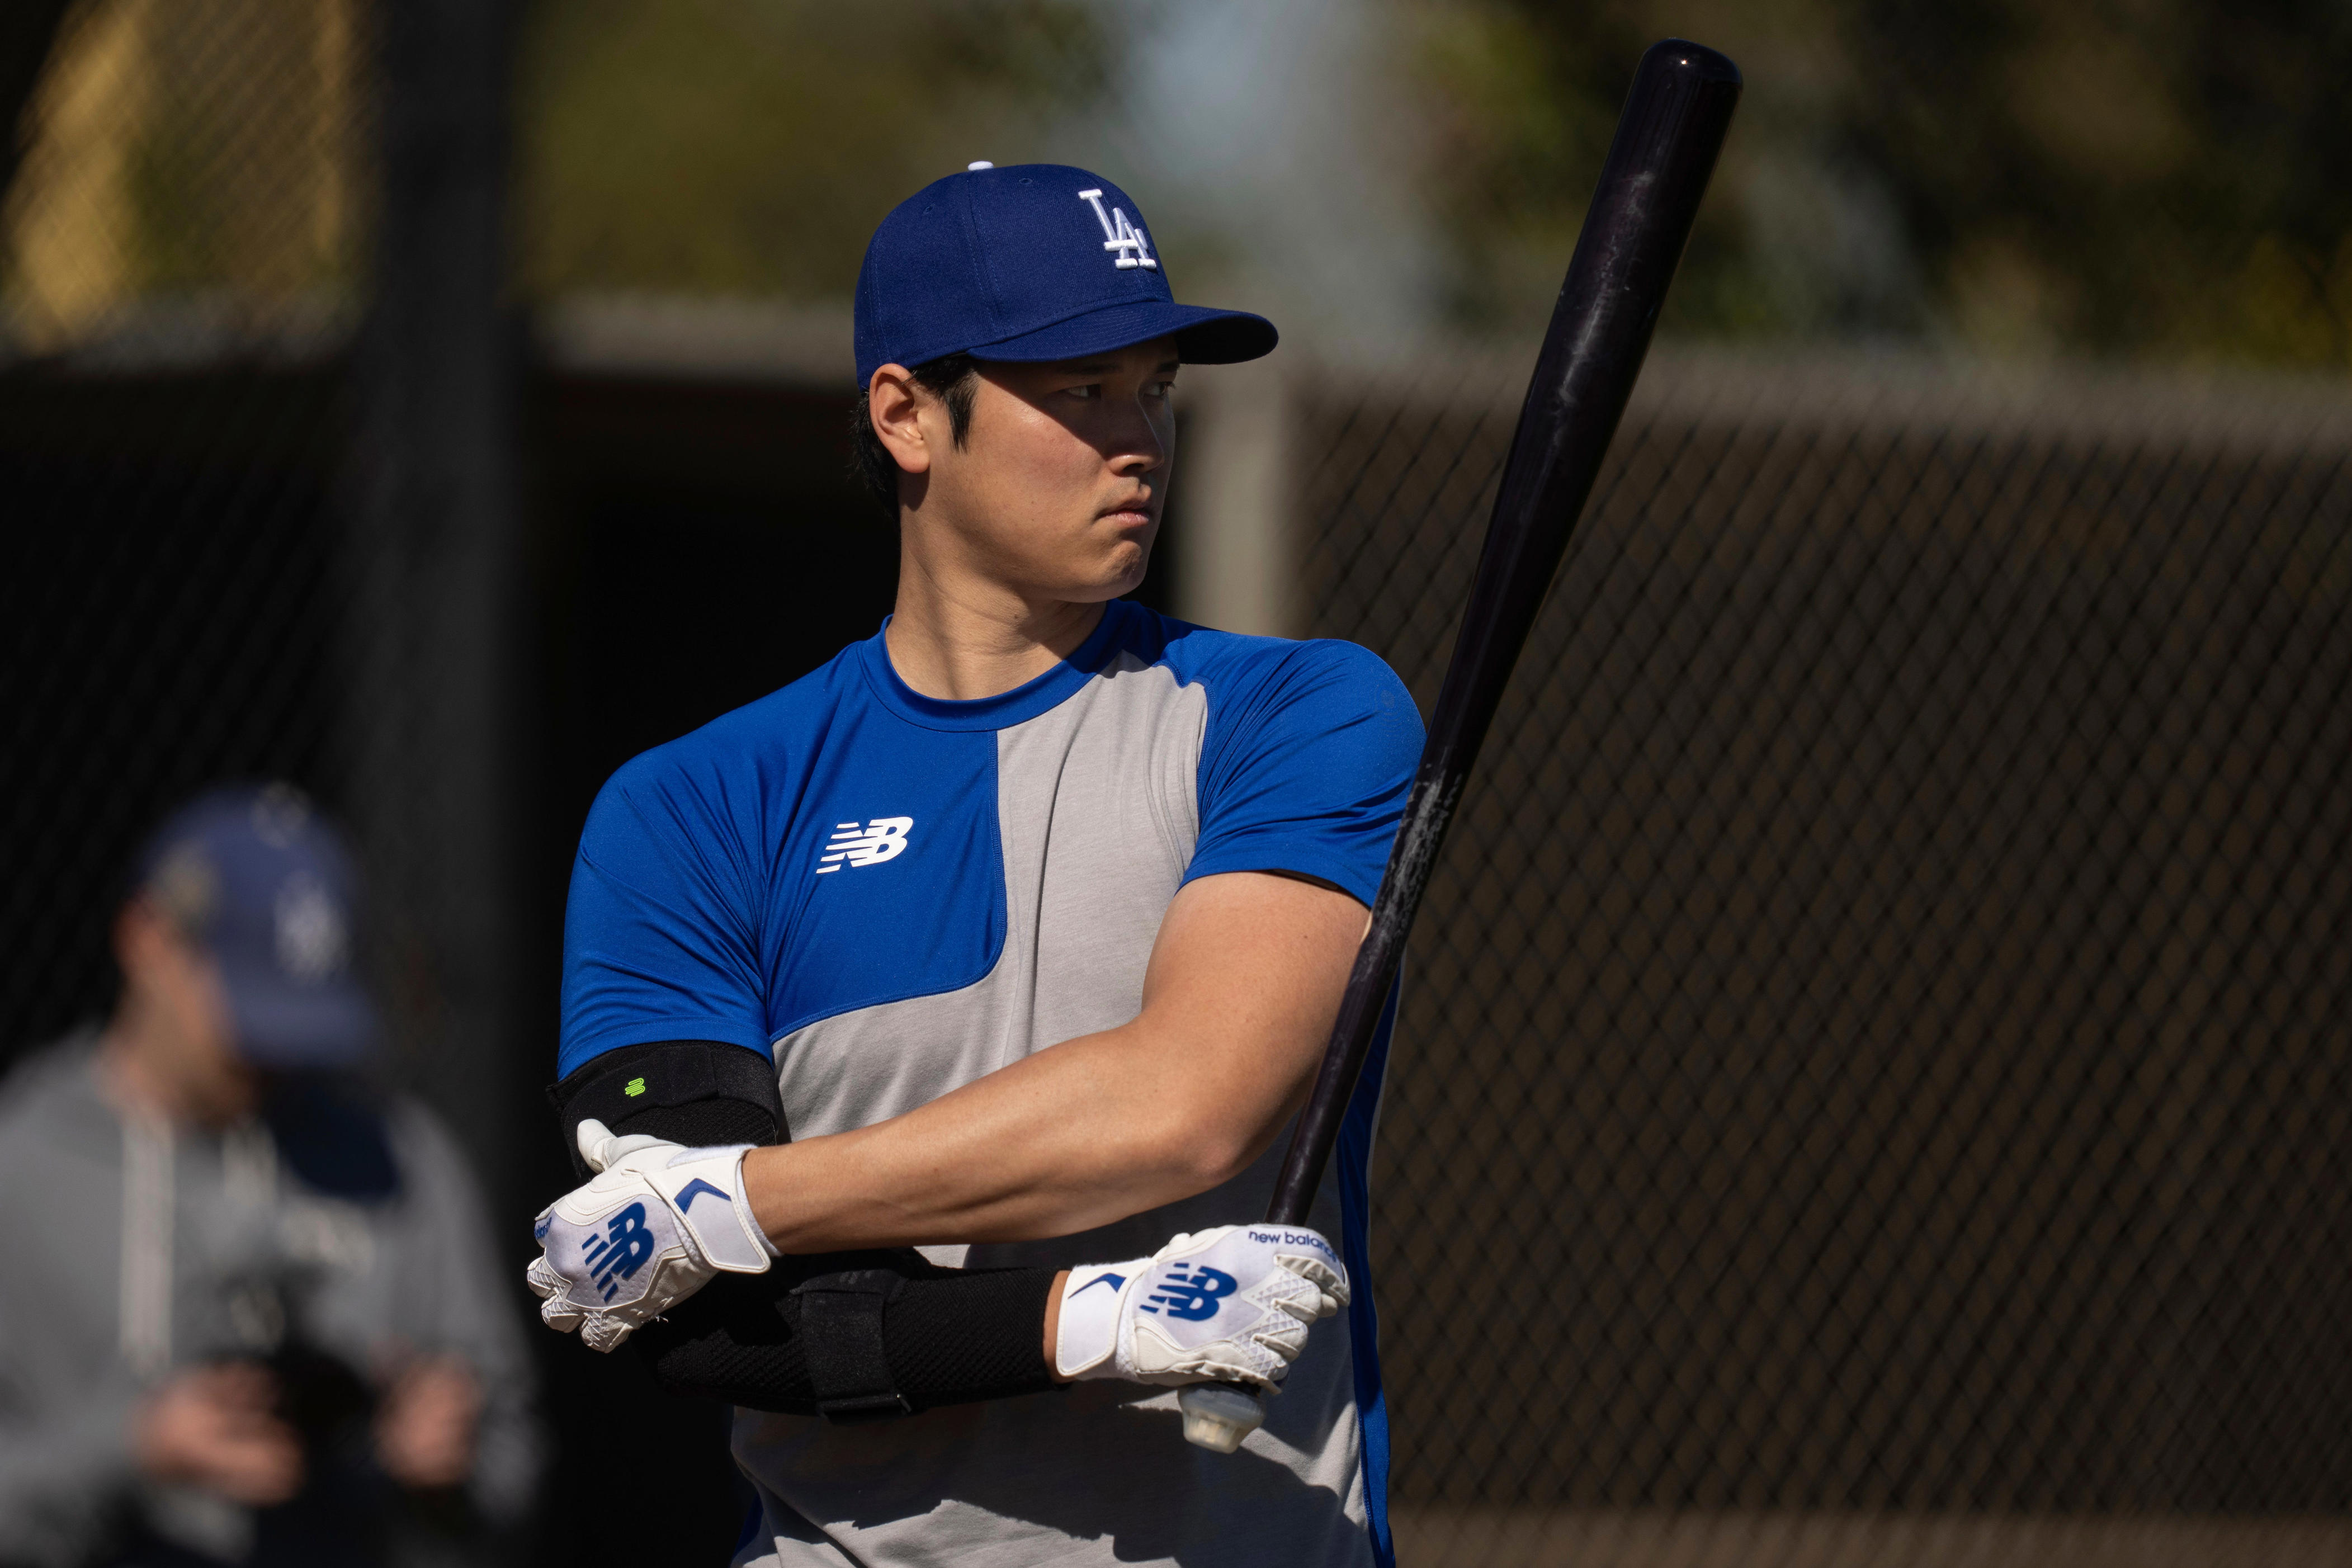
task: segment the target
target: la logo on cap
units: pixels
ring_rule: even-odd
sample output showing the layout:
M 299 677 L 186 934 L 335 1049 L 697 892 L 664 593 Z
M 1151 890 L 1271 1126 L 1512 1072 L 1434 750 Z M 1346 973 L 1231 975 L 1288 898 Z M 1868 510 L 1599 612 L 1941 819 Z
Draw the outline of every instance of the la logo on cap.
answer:
M 1114 266 L 1122 269 L 1139 268 L 1158 270 L 1158 262 L 1150 256 L 1145 233 L 1133 226 L 1122 208 L 1113 206 L 1107 213 L 1102 201 L 1103 189 L 1095 188 L 1077 192 L 1078 198 L 1091 205 L 1105 235 L 1104 250 L 1117 253 Z

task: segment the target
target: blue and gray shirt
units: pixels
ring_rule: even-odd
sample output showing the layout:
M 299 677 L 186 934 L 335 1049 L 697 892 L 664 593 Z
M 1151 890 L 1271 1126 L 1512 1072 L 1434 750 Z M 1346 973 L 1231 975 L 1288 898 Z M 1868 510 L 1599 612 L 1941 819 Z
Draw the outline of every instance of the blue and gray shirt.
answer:
M 1240 637 L 1190 626 L 1120 600 L 1071 658 L 1021 688 L 976 702 L 931 700 L 898 679 L 877 634 L 802 680 L 624 766 L 600 794 L 582 838 L 566 921 L 561 1072 L 615 1048 L 683 1038 L 730 1042 L 771 1056 L 794 1136 L 845 1131 L 901 1114 L 1034 1051 L 1135 1018 L 1150 950 L 1169 901 L 1191 879 L 1236 870 L 1304 874 L 1372 901 L 1422 742 L 1417 710 L 1387 666 L 1357 646 Z M 1386 1438 L 1366 1251 L 1365 1182 L 1385 1037 L 1364 1080 L 1313 1223 L 1339 1239 L 1358 1292 L 1347 1317 L 1320 1328 L 1240 1457 L 1217 1457 L 1182 1443 L 1173 1392 L 1108 1383 L 847 1427 L 787 1415 L 739 1411 L 733 1448 L 764 1505 L 738 1563 L 1384 1563 Z M 1263 1216 L 1283 1143 L 1246 1173 L 1208 1194 L 1051 1242 L 925 1248 L 943 1264 L 1060 1266 L 1151 1253 L 1173 1233 Z

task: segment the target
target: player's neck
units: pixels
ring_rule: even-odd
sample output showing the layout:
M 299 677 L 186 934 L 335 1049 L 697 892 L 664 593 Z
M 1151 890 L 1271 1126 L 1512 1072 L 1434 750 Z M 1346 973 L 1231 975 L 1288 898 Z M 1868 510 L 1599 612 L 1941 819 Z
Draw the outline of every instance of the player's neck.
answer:
M 969 573 L 939 570 L 912 552 L 903 552 L 895 610 L 884 641 L 894 669 L 908 687 L 929 698 L 971 701 L 1010 690 L 1046 672 L 1077 648 L 1099 624 L 1106 606 L 1100 602 L 1076 602 L 1030 595 Z

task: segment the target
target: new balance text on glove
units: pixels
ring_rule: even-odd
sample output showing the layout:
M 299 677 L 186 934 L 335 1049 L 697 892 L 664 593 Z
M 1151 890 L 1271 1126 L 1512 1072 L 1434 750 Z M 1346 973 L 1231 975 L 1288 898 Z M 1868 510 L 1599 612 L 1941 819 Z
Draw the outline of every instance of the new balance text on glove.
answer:
M 1309 1228 L 1261 1225 L 1223 1226 L 1174 1237 L 1151 1258 L 1073 1268 L 1065 1286 L 1055 1339 L 1056 1371 L 1066 1379 L 1114 1378 L 1166 1387 L 1209 1381 L 1236 1381 L 1272 1390 L 1304 1350 L 1310 1324 L 1337 1312 L 1349 1299 L 1345 1268 L 1326 1238 Z
M 578 1134 L 582 1155 L 598 1174 L 539 1214 L 534 1233 L 543 1250 L 527 1269 L 527 1283 L 542 1300 L 541 1320 L 561 1332 L 579 1329 L 583 1344 L 608 1352 L 637 1328 L 701 1288 L 718 1272 L 764 1273 L 775 1254 L 752 1216 L 741 1179 L 741 1161 L 751 1145 L 696 1149 L 646 1136 L 614 1138 L 601 1121 L 583 1121 Z

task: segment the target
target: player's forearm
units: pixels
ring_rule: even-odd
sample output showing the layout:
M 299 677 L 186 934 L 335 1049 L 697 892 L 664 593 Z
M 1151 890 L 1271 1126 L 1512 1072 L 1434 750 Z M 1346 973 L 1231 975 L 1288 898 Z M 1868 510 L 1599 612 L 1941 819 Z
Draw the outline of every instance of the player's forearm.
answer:
M 1140 1019 L 1119 1029 L 1069 1041 L 986 1077 L 908 1114 L 862 1130 L 754 1152 L 745 1162 L 745 1181 L 756 1217 L 780 1250 L 793 1253 L 931 1243 L 1033 1239 L 1085 1230 L 1199 1193 L 1239 1173 L 1267 1145 L 1305 1090 L 1304 1076 L 1295 1073 L 1273 1093 L 1227 1093 L 1179 1069 L 1186 1043 Z
M 1202 879 L 1182 889 L 1163 921 L 1136 1020 L 1030 1056 L 904 1115 L 865 1129 L 754 1152 L 744 1164 L 753 1215 L 779 1248 L 793 1253 L 864 1247 L 1040 1238 L 1087 1229 L 1204 1191 L 1247 1168 L 1300 1105 L 1329 1030 L 1364 922 L 1364 907 L 1344 893 L 1292 879 L 1245 872 Z

